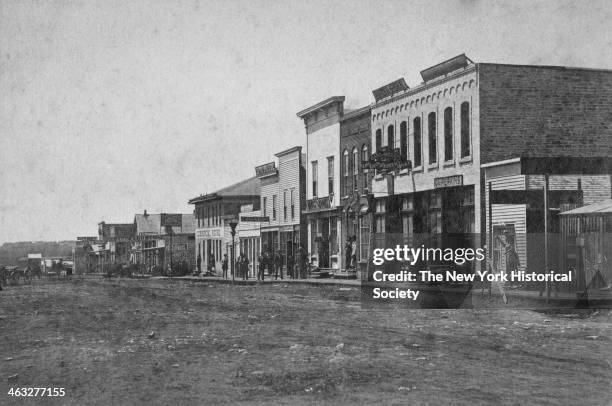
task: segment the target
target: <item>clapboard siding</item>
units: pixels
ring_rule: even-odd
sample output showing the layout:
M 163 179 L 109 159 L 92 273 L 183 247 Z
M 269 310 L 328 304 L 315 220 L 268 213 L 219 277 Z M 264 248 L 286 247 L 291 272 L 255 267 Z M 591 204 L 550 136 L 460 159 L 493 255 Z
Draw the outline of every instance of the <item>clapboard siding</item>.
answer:
M 578 190 L 578 180 L 581 179 L 581 187 L 583 191 L 583 204 L 586 205 L 598 202 L 611 197 L 611 187 L 610 175 L 555 175 L 549 177 L 549 190 Z M 528 189 L 543 189 L 544 185 L 544 175 L 529 175 L 527 178 L 527 185 Z
M 514 225 L 516 236 L 515 244 L 516 250 L 520 260 L 521 268 L 525 267 L 527 255 L 526 230 L 526 204 L 492 204 L 492 222 L 493 226 L 500 225 Z M 526 180 L 524 175 L 509 176 L 490 179 L 492 190 L 524 190 L 526 185 Z M 488 186 L 487 184 L 485 195 L 485 200 L 487 240 L 487 244 L 490 244 L 490 237 L 488 234 L 491 229 L 488 209 L 489 205 L 489 199 Z

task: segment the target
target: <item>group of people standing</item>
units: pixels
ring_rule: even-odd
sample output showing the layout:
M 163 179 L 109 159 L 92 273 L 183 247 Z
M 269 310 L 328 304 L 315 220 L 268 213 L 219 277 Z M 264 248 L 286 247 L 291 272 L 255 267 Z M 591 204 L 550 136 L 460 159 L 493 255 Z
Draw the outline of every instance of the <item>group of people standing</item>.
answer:
M 264 280 L 266 273 L 271 277 L 284 279 L 283 267 L 285 263 L 283 256 L 280 251 L 274 252 L 270 250 L 260 253 L 257 259 L 257 268 L 256 276 L 257 280 Z M 307 268 L 307 254 L 305 254 L 303 249 L 299 249 L 296 253 L 295 258 L 287 263 L 287 275 L 294 278 L 305 277 L 305 271 Z M 246 253 L 242 252 L 236 257 L 235 266 L 235 277 L 248 280 L 250 261 Z M 223 274 L 223 278 L 227 278 L 231 276 L 228 272 L 230 269 L 230 263 L 227 254 L 224 254 L 221 263 L 221 267 Z M 207 275 L 215 275 L 214 258 L 211 254 L 207 269 Z M 197 273 L 200 275 L 202 259 L 198 255 L 197 264 Z

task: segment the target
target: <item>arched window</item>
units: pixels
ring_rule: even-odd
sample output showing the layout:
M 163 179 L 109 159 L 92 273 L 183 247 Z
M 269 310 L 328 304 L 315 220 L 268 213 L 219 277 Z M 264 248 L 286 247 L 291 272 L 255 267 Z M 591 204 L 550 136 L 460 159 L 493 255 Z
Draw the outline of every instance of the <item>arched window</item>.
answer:
M 461 156 L 462 158 L 471 156 L 470 145 L 470 108 L 468 102 L 461 103 L 460 112 L 461 134 Z
M 437 162 L 437 147 L 436 116 L 436 112 L 431 112 L 428 116 L 428 130 L 429 152 L 429 164 L 433 164 Z
M 422 165 L 422 138 L 421 121 L 420 117 L 416 117 L 413 121 L 414 143 L 414 167 L 418 167 Z
M 390 148 L 394 148 L 394 127 L 393 125 L 389 125 L 387 131 L 387 146 Z
M 408 153 L 407 132 L 407 123 L 406 121 L 402 121 L 400 125 L 400 147 L 401 159 L 405 162 L 408 158 Z
M 349 187 L 348 182 L 350 169 L 349 171 L 349 155 L 348 150 L 345 149 L 343 153 L 343 181 L 344 179 L 343 195 L 346 196 L 348 195 Z
M 444 161 L 452 161 L 453 157 L 453 113 L 451 107 L 447 107 L 444 111 Z
M 352 181 L 353 189 L 354 191 L 358 191 L 358 180 L 359 166 L 359 162 L 358 151 L 356 147 L 354 147 L 352 151 L 352 156 L 353 178 L 353 183 Z
M 368 175 L 367 170 L 363 170 L 362 173 L 362 185 L 363 193 L 366 194 L 368 193 L 369 189 Z M 369 159 L 368 152 L 368 148 L 367 144 L 363 144 L 362 146 L 362 150 L 361 155 L 362 163 L 368 161 Z
M 377 129 L 379 130 L 376 130 L 375 144 L 376 148 L 376 152 L 377 152 L 381 149 L 382 145 L 382 133 L 381 129 Z

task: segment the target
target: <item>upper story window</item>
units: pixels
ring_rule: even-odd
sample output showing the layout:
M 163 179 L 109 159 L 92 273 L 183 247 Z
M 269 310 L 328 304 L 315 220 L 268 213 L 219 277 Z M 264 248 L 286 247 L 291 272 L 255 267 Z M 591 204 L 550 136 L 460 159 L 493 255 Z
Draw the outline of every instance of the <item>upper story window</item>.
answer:
M 363 170 L 362 173 L 363 183 L 362 188 L 363 186 L 363 193 L 365 194 L 369 192 L 368 175 L 367 170 Z M 362 163 L 367 161 L 369 160 L 367 143 L 362 145 L 362 150 L 361 154 Z
M 451 107 L 447 107 L 444 111 L 444 161 L 453 161 L 453 112 Z
M 416 117 L 413 121 L 414 143 L 414 166 L 419 168 L 422 164 L 422 145 L 421 122 L 421 117 Z
M 334 158 L 335 157 L 332 156 L 328 157 L 328 195 L 331 195 L 330 196 L 334 194 Z
M 348 181 L 349 171 L 350 173 L 349 164 L 349 154 L 346 148 L 343 152 L 343 178 L 344 180 L 343 195 L 348 195 L 349 188 Z
M 353 178 L 353 189 L 354 191 L 358 191 L 358 178 L 359 170 L 358 155 L 358 151 L 356 147 L 354 147 L 352 153 Z
M 292 188 L 290 190 L 290 199 L 291 215 L 291 219 L 294 220 L 295 216 L 295 190 L 296 189 Z
M 389 125 L 387 129 L 387 146 L 390 148 L 394 148 L 395 141 L 394 140 L 394 127 L 393 125 Z
M 428 116 L 428 124 L 429 158 L 429 164 L 433 164 L 437 162 L 437 139 L 436 116 L 436 112 L 431 112 Z
M 276 220 L 277 216 L 277 195 L 273 195 L 272 208 L 272 219 L 275 220 Z
M 283 217 L 284 221 L 287 221 L 287 217 L 288 213 L 287 208 L 287 191 L 286 188 L 283 192 Z
M 318 162 L 316 161 L 312 161 L 311 163 L 312 183 L 312 197 L 314 198 L 318 196 Z
M 266 215 L 267 217 L 267 197 L 263 197 L 262 200 L 262 208 L 264 218 Z
M 382 145 L 382 131 L 383 130 L 379 129 L 377 131 L 376 129 L 375 142 L 376 152 L 377 152 L 381 149 Z
M 406 160 L 408 159 L 408 153 L 407 132 L 407 123 L 408 122 L 404 121 L 400 123 L 400 149 L 401 159 L 405 161 Z
M 468 102 L 462 102 L 460 109 L 461 137 L 461 158 L 468 157 L 471 155 L 470 128 L 470 107 Z

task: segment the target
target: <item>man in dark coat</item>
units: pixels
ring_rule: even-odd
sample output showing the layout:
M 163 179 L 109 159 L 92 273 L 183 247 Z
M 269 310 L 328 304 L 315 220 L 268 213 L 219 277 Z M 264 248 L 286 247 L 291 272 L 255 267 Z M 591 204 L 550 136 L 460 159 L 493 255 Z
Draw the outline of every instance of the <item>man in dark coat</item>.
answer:
M 248 279 L 249 261 L 248 257 L 245 255 L 243 255 L 242 268 L 243 266 L 243 279 L 246 280 Z
M 223 278 L 226 279 L 227 278 L 228 270 L 228 259 L 227 254 L 224 254 L 222 262 L 222 264 Z
M 282 266 L 282 258 L 279 252 L 276 252 L 274 256 L 275 280 L 276 278 L 277 280 L 280 272 L 280 276 L 281 280 L 283 279 Z

